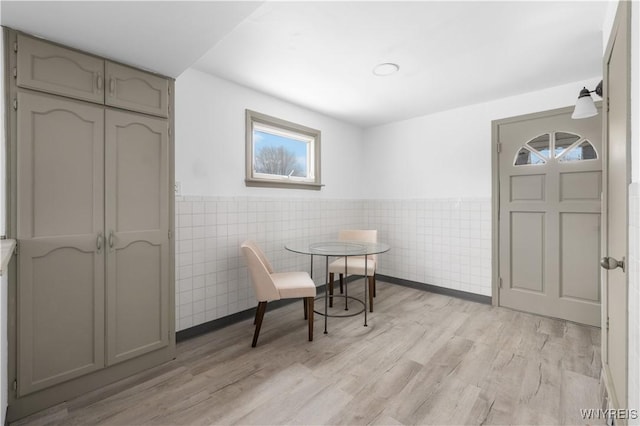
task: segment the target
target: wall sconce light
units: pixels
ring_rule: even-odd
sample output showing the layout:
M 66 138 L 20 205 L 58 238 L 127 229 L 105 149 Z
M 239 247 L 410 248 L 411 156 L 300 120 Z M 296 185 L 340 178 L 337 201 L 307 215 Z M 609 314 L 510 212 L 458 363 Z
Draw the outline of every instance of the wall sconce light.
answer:
M 590 91 L 585 87 L 581 90 L 576 103 L 574 111 L 572 115 L 572 119 L 579 119 L 592 117 L 597 115 L 598 113 L 593 100 L 590 94 L 595 92 L 598 96 L 602 97 L 603 93 L 603 81 L 600 81 L 594 90 Z

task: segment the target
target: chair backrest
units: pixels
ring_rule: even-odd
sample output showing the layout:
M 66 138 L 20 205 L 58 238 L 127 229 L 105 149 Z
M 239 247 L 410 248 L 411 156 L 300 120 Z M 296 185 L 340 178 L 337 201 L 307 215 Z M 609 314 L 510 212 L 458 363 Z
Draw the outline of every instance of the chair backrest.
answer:
M 280 300 L 280 295 L 272 279 L 271 275 L 274 271 L 268 260 L 258 245 L 252 241 L 244 241 L 241 246 L 241 250 L 246 259 L 252 282 L 256 298 L 260 302 L 265 301 Z
M 373 243 L 377 242 L 377 230 L 340 230 L 339 232 L 338 239 L 344 241 L 356 241 L 373 242 Z M 370 259 L 377 260 L 377 255 L 372 255 L 367 257 Z

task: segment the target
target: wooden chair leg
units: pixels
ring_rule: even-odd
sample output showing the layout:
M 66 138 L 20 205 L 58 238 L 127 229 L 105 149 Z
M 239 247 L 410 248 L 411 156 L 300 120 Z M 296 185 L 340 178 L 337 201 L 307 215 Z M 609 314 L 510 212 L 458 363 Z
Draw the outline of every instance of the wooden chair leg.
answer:
M 259 302 L 256 312 L 256 326 L 252 343 L 252 347 L 256 347 L 257 342 L 260 331 L 261 326 L 266 309 L 267 302 L 263 302 Z
M 304 315 L 304 319 L 307 320 L 308 316 L 308 305 L 306 300 L 305 299 L 301 300 L 303 301 Z
M 259 302 L 258 307 L 257 305 L 256 310 L 253 324 L 256 325 L 257 322 L 260 309 L 260 303 L 262 302 Z
M 329 276 L 328 289 L 330 297 L 329 298 L 329 307 L 333 307 L 333 297 L 330 296 L 333 296 L 334 287 L 333 283 L 334 281 L 334 273 L 330 273 Z
M 309 296 L 306 300 L 306 301 L 308 305 L 308 310 L 309 314 L 308 319 L 308 339 L 309 341 L 313 341 L 313 333 L 314 311 L 314 298 Z
M 375 288 L 375 285 L 374 276 L 370 276 L 369 279 L 369 304 L 370 312 L 373 312 L 373 300 Z
M 340 288 L 340 292 L 342 295 L 344 291 L 343 286 L 344 288 L 344 278 L 343 274 L 339 274 Z

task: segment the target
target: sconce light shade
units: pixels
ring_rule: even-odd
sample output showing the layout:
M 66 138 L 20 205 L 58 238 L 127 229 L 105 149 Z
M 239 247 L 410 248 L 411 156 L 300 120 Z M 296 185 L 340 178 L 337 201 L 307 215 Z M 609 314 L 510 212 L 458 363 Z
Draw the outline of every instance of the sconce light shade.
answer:
M 598 113 L 593 100 L 590 93 L 595 92 L 598 96 L 602 97 L 602 89 L 603 82 L 601 81 L 597 86 L 594 91 L 590 91 L 585 87 L 581 90 L 576 103 L 574 111 L 572 115 L 572 119 L 580 119 L 592 117 L 597 115 Z
M 592 117 L 597 115 L 597 110 L 595 106 L 594 102 L 589 92 L 585 87 L 581 91 L 577 101 L 575 107 L 574 111 L 572 115 L 572 119 L 579 119 Z

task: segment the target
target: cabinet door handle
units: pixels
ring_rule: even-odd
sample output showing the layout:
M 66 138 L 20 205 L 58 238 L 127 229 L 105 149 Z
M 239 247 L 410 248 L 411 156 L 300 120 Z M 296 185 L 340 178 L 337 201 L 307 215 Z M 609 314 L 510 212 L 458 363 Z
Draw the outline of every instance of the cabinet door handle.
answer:
M 115 80 L 114 78 L 110 78 L 110 92 L 113 96 L 113 94 L 115 90 Z
M 98 253 L 100 253 L 100 252 L 102 248 L 103 241 L 103 237 L 102 233 L 99 233 L 97 237 L 97 239 L 96 244 Z
M 112 250 L 114 246 L 114 239 L 113 241 L 114 236 L 114 232 L 112 229 L 109 234 L 108 241 L 109 246 Z
M 97 86 L 98 90 L 102 90 L 103 86 L 103 78 L 101 73 L 98 73 L 97 78 Z

